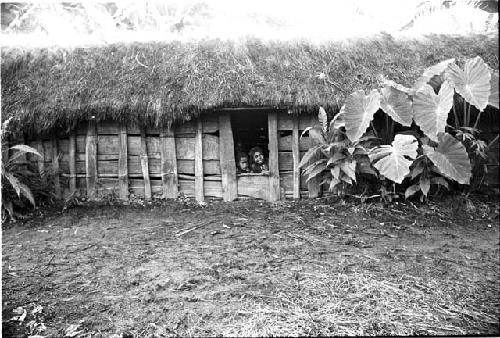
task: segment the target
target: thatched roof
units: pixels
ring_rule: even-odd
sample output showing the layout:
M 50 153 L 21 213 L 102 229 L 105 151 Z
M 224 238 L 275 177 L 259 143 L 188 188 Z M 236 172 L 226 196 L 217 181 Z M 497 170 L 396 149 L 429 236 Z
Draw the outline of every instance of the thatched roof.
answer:
M 424 68 L 451 57 L 461 60 L 479 55 L 494 69 L 498 69 L 498 36 L 473 36 L 469 37 L 433 36 L 410 40 L 395 39 L 389 35 L 381 35 L 372 38 L 349 40 L 320 44 L 305 42 L 273 42 L 250 39 L 238 42 L 224 41 L 136 43 L 66 49 L 40 49 L 2 48 L 2 120 L 15 115 L 14 123 L 29 133 L 69 127 L 92 116 L 101 119 L 111 118 L 130 122 L 160 125 L 189 119 L 198 114 L 222 107 L 260 106 L 273 107 L 297 107 L 313 111 L 320 105 L 334 111 L 351 92 L 357 89 L 370 89 L 379 87 L 381 76 L 409 86 L 421 73 Z M 317 75 L 324 73 L 326 78 Z

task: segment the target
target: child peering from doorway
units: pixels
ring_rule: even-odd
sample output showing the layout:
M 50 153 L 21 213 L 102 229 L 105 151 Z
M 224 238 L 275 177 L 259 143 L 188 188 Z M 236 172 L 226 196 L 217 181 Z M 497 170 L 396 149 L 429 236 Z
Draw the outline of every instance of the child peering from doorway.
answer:
M 251 149 L 249 153 L 250 157 L 250 169 L 252 173 L 267 173 L 269 170 L 269 168 L 263 152 L 262 148 L 261 148 L 257 146 Z
M 238 174 L 243 173 L 249 173 L 250 171 L 247 154 L 241 151 L 240 150 L 237 154 L 237 172 Z

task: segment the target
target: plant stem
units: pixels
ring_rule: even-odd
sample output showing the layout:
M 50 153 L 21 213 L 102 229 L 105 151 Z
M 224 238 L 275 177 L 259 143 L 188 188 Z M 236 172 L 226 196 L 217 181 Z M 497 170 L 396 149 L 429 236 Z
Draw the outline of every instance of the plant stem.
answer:
M 473 128 L 476 129 L 480 120 L 480 119 L 482 112 L 481 110 L 480 112 L 479 112 L 477 117 Z
M 389 142 L 388 142 L 390 137 L 389 130 L 389 122 L 390 124 L 389 118 L 386 114 L 385 117 L 386 126 L 385 139 L 385 143 L 389 144 Z
M 488 150 L 491 146 L 491 144 L 492 146 L 494 142 L 498 140 L 500 135 L 496 135 L 496 136 L 487 146 Z
M 395 123 L 393 120 L 392 123 L 390 125 L 390 139 L 389 141 L 394 139 L 394 129 Z
M 465 99 L 464 98 L 463 105 L 464 122 L 464 127 L 468 127 L 469 125 L 469 118 L 467 114 L 466 103 Z
M 459 117 L 457 113 L 455 105 L 455 101 L 454 101 L 452 106 L 453 110 L 453 112 L 455 120 L 455 128 L 458 129 L 459 129 L 460 123 Z
M 378 134 L 375 128 L 374 129 L 373 120 L 372 122 L 371 120 L 370 125 L 374 133 L 375 137 L 379 138 Z
M 468 126 L 469 128 L 470 126 L 470 121 L 471 123 L 470 119 L 471 117 L 470 113 L 471 107 L 470 102 L 467 106 L 467 114 L 468 122 L 467 120 Z

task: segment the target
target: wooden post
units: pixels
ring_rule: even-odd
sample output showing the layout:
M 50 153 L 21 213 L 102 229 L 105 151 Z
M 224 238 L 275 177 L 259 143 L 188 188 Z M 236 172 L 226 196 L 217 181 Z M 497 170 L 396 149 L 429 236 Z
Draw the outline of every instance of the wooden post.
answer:
M 87 131 L 85 160 L 86 164 L 86 175 L 87 197 L 90 199 L 95 199 L 96 197 L 97 168 L 97 146 L 96 125 L 95 120 L 90 120 Z
M 69 182 L 69 190 L 71 195 L 73 195 L 76 191 L 76 129 L 72 131 L 71 132 L 69 136 L 69 169 L 70 173 Z
M 41 177 L 42 183 L 44 184 L 46 183 L 45 162 L 45 155 L 42 138 L 41 135 L 38 135 L 36 143 L 36 148 L 42 157 L 38 158 L 37 157 L 37 161 L 39 173 Z
M 53 136 L 51 140 L 52 144 L 52 167 L 54 175 L 54 183 L 55 195 L 56 199 L 61 199 L 61 189 L 59 175 L 59 162 L 57 136 Z
M 299 135 L 299 122 L 298 117 L 296 114 L 292 116 L 293 121 L 292 130 L 292 145 L 293 167 L 293 175 L 292 179 L 293 183 L 293 198 L 298 199 L 300 198 L 300 171 L 299 167 L 300 161 Z
M 278 150 L 278 141 L 277 112 L 273 111 L 268 114 L 268 122 L 269 144 L 268 146 L 269 150 L 269 201 L 276 201 L 280 200 L 280 178 L 279 173 Z
M 173 128 L 169 129 L 164 129 L 160 135 L 160 144 L 161 166 L 161 172 L 163 192 L 163 198 L 177 198 L 178 192 L 177 162 L 176 153 L 175 136 Z
M 222 185 L 223 201 L 234 201 L 237 197 L 237 188 L 236 165 L 234 155 L 234 142 L 230 117 L 228 113 L 220 113 L 219 118 L 220 150 L 220 161 L 222 181 Z
M 201 202 L 204 200 L 203 173 L 203 154 L 202 150 L 203 142 L 202 134 L 203 128 L 201 117 L 198 117 L 197 122 L 196 128 L 195 145 L 195 197 L 196 201 Z
M 127 164 L 128 166 L 127 160 L 128 156 L 127 141 L 127 129 L 126 124 L 120 123 L 119 128 L 119 133 L 118 137 L 119 141 L 119 159 L 118 163 L 119 167 L 118 169 L 119 187 L 119 198 L 122 200 L 128 200 L 129 193 L 128 188 L 129 183 L 128 180 L 128 169 Z
M 143 176 L 145 193 L 145 199 L 148 200 L 152 199 L 151 182 L 150 184 L 149 168 L 147 151 L 146 136 L 145 129 L 141 126 L 141 138 L 140 155 L 141 167 Z

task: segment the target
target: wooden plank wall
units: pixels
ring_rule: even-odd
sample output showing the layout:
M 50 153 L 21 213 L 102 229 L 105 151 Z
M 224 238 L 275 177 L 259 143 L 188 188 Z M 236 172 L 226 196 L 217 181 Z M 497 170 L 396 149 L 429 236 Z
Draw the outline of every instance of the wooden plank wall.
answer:
M 48 172 L 58 171 L 60 179 L 61 197 L 67 197 L 73 191 L 80 196 L 94 198 L 98 198 L 111 195 L 117 198 L 126 199 L 127 192 L 142 197 L 161 197 L 163 193 L 161 151 L 162 144 L 167 144 L 169 149 L 176 148 L 176 173 L 168 169 L 172 182 L 179 192 L 188 197 L 195 197 L 195 182 L 196 122 L 192 121 L 172 128 L 170 132 L 161 133 L 157 129 L 149 128 L 141 133 L 141 128 L 134 126 L 122 126 L 118 122 L 104 121 L 90 127 L 88 122 L 79 124 L 71 134 L 56 138 L 58 142 L 48 136 L 27 143 L 42 151 L 43 158 L 38 164 L 39 168 Z M 213 116 L 202 117 L 202 126 L 201 133 L 203 160 L 201 161 L 202 169 L 203 196 L 207 197 L 222 198 L 222 184 L 220 162 L 218 117 Z M 177 197 L 177 191 L 170 191 L 169 197 Z M 162 135 L 166 136 L 162 142 Z M 94 169 L 96 174 L 92 175 Z
M 304 196 L 308 196 L 308 186 L 305 178 L 301 174 L 302 170 L 298 171 L 297 166 L 300 160 L 305 153 L 313 144 L 311 140 L 308 136 L 300 137 L 304 129 L 308 127 L 317 125 L 317 118 L 313 115 L 297 114 L 293 111 L 278 113 L 278 154 L 280 178 L 280 185 L 285 194 L 286 198 L 298 198 Z M 294 160 L 294 152 L 296 157 Z
M 54 191 L 62 198 L 66 198 L 74 192 L 80 196 L 101 197 L 111 194 L 118 198 L 125 198 L 127 192 L 142 197 L 161 197 L 164 193 L 164 186 L 168 185 L 166 197 L 175 198 L 178 192 L 188 197 L 197 197 L 199 201 L 206 197 L 230 200 L 247 196 L 276 200 L 280 197 L 276 188 L 270 196 L 271 187 L 279 187 L 281 194 L 288 198 L 315 196 L 321 192 L 308 190 L 308 186 L 296 165 L 312 144 L 310 137 L 299 137 L 306 127 L 318 125 L 316 116 L 280 111 L 275 121 L 267 126 L 276 127 L 278 156 L 277 169 L 279 182 L 270 184 L 270 176 L 235 175 L 234 146 L 229 143 L 221 147 L 220 138 L 233 139 L 233 133 L 229 130 L 231 122 L 228 113 L 203 115 L 200 123 L 192 121 L 161 131 L 153 128 L 141 129 L 135 126 L 120 126 L 118 122 L 82 123 L 70 134 L 56 136 L 48 135 L 31 140 L 27 143 L 39 150 L 43 158 L 30 158 L 38 168 L 49 173 L 57 173 L 58 179 L 52 181 Z M 499 144 L 498 139 L 490 149 L 487 180 L 492 185 L 499 185 Z M 495 123 L 481 124 L 485 141 L 494 139 L 498 133 L 498 116 Z M 175 153 L 176 160 L 165 166 L 162 163 L 162 146 L 165 150 L 163 155 Z M 202 154 L 202 161 L 195 161 L 197 151 Z M 165 182 L 161 178 L 169 176 Z
M 214 114 L 203 116 L 199 125 L 195 120 L 163 130 L 151 128 L 142 129 L 136 126 L 124 126 L 116 122 L 106 121 L 95 124 L 86 122 L 80 124 L 68 135 L 58 137 L 56 142 L 48 136 L 33 141 L 29 144 L 41 150 L 44 157 L 38 164 L 39 168 L 51 172 L 58 170 L 60 180 L 61 198 L 74 194 L 96 198 L 112 195 L 116 198 L 128 199 L 127 193 L 146 198 L 159 197 L 175 198 L 178 193 L 201 200 L 206 197 L 219 198 L 230 201 L 240 197 L 252 196 L 264 199 L 295 198 L 308 195 L 307 185 L 304 178 L 296 168 L 300 159 L 312 144 L 308 137 L 299 137 L 304 129 L 317 123 L 315 116 L 301 115 L 283 112 L 278 112 L 275 121 L 269 125 L 276 128 L 278 153 L 277 160 L 277 182 L 271 182 L 269 176 L 258 177 L 254 176 L 235 177 L 234 146 L 229 143 L 222 148 L 220 138 L 232 139 L 231 120 L 228 113 Z M 172 155 L 174 150 L 176 159 L 173 163 L 166 158 L 168 154 Z M 195 161 L 197 151 L 202 153 L 202 161 Z M 165 163 L 162 164 L 162 149 L 164 150 Z M 221 159 L 226 168 L 221 171 Z M 272 197 L 270 190 L 274 186 Z

